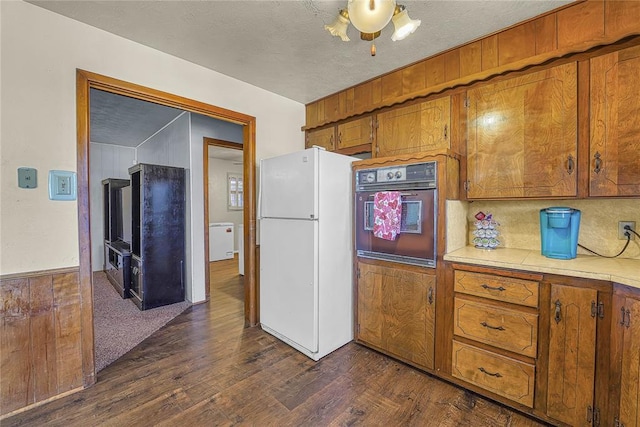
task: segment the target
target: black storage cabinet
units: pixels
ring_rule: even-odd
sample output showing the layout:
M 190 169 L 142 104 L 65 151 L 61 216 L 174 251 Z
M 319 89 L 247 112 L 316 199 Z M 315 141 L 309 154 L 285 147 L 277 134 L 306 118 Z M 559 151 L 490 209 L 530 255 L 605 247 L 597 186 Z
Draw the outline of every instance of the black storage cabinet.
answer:
M 131 177 L 132 197 L 131 287 L 130 292 L 132 301 L 142 310 L 149 309 L 182 301 L 184 300 L 185 226 L 185 170 L 181 168 L 141 163 L 128 169 Z
M 124 215 L 121 189 L 130 185 L 130 181 L 126 179 L 108 178 L 101 181 L 103 189 L 103 211 L 104 255 L 104 270 L 110 282 L 122 298 L 129 298 L 130 276 L 130 255 L 129 251 L 130 247 L 128 243 L 122 240 L 123 232 L 124 219 L 130 216 Z

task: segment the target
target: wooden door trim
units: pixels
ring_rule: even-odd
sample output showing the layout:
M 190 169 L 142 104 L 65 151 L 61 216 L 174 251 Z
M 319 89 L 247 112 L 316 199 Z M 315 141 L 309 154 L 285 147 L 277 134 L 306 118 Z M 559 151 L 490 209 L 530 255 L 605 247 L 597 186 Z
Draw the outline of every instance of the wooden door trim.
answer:
M 210 298 L 209 243 L 209 183 L 208 174 L 209 166 L 208 147 L 215 146 L 243 151 L 243 181 L 247 179 L 247 172 L 244 166 L 245 162 L 247 147 L 243 144 L 206 137 L 203 137 L 203 178 L 204 204 L 205 253 L 205 298 L 208 302 Z M 247 242 L 245 242 L 243 254 L 238 255 L 245 257 L 247 250 Z M 243 225 L 245 221 L 245 209 L 243 209 Z M 245 279 L 246 282 L 246 274 Z
M 245 243 L 247 254 L 245 266 L 245 326 L 254 326 L 258 323 L 255 258 L 256 239 L 255 194 L 255 133 L 256 121 L 255 117 L 139 85 L 76 68 L 77 169 L 78 185 L 77 197 L 79 244 L 79 269 L 80 291 L 82 305 L 81 318 L 83 382 L 85 386 L 95 383 L 95 373 L 93 319 L 90 222 L 89 217 L 89 114 L 89 92 L 93 88 L 187 111 L 242 125 L 243 129 L 245 188 L 245 200 L 244 221 L 247 225 Z

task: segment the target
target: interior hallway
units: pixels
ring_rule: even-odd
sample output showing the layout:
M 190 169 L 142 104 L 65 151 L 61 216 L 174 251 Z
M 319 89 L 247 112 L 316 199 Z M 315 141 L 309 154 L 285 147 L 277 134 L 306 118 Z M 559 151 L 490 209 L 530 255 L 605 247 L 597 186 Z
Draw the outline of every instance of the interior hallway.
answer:
M 237 275 L 237 259 L 211 263 L 211 302 L 191 307 L 124 356 L 98 374 L 98 382 L 91 388 L 54 401 L 0 422 L 3 427 L 23 425 L 72 426 L 102 425 L 125 426 L 210 426 L 217 425 L 294 426 L 361 425 L 410 426 L 538 426 L 537 422 L 351 342 L 317 363 L 257 328 L 244 329 L 242 276 Z

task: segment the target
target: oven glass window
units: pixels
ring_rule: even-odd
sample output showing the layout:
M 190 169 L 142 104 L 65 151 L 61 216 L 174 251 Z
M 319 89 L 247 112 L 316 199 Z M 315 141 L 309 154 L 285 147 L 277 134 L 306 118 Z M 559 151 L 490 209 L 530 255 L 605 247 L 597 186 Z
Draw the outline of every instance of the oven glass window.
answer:
M 421 234 L 422 216 L 422 201 L 402 201 L 401 225 L 400 230 L 401 233 L 406 233 Z M 372 232 L 374 224 L 374 201 L 366 201 L 364 208 L 364 229 Z

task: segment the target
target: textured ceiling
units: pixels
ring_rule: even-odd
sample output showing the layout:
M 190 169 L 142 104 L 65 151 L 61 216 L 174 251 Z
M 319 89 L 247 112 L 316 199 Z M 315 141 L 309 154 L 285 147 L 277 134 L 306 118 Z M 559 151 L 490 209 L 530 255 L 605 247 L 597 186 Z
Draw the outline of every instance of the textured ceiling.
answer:
M 346 7 L 347 1 L 302 0 L 298 1 L 226 1 L 210 0 L 148 1 L 47 0 L 28 2 L 181 58 L 305 104 L 361 82 L 512 25 L 570 2 L 566 0 L 508 0 L 494 1 L 460 0 L 402 1 L 412 18 L 421 20 L 422 24 L 413 35 L 402 41 L 394 42 L 390 40 L 394 25 L 389 24 L 376 41 L 377 57 L 369 56 L 370 43 L 359 39 L 357 32 L 351 25 L 348 32 L 351 42 L 344 42 L 325 31 L 323 25 L 332 23 L 339 9 Z
M 137 147 L 171 122 L 184 111 L 95 89 L 90 89 L 90 142 L 131 147 Z M 208 157 L 242 163 L 243 159 L 243 151 L 211 145 L 208 149 Z M 211 126 L 215 127 L 219 120 L 202 116 L 209 122 Z
M 181 114 L 181 110 L 94 89 L 90 90 L 90 141 L 96 143 L 111 144 L 132 147 L 136 147 L 153 135 Z

